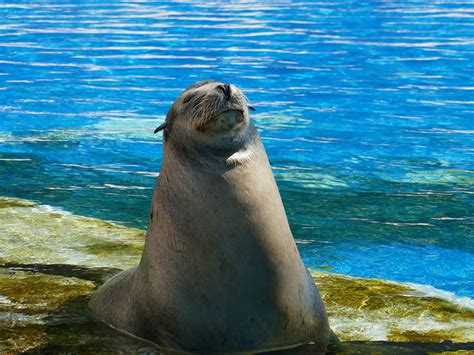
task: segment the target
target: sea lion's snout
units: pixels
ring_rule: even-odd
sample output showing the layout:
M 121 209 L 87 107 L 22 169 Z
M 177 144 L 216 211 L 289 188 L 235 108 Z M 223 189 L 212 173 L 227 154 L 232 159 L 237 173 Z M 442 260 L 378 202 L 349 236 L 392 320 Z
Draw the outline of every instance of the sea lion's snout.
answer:
M 195 130 L 201 133 L 210 134 L 217 134 L 228 133 L 233 135 L 239 129 L 244 127 L 249 120 L 247 109 L 249 105 L 246 97 L 236 86 L 228 83 L 215 82 L 203 87 L 198 94 L 192 93 L 189 95 L 196 95 L 195 99 L 188 96 L 183 99 L 191 104 L 194 102 L 194 106 L 193 117 Z

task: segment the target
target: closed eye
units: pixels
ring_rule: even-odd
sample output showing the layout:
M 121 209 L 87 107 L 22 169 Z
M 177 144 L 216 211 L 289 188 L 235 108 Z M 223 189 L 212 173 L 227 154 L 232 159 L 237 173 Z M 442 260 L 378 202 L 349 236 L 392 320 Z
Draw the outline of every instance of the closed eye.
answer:
M 195 97 L 195 94 L 190 94 L 186 96 L 183 101 L 183 104 L 186 104 Z

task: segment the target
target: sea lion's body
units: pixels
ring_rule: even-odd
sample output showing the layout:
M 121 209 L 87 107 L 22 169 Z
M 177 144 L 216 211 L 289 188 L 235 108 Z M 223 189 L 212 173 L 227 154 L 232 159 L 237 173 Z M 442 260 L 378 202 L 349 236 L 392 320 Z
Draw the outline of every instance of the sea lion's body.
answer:
M 327 343 L 329 330 L 326 312 L 313 280 L 301 260 L 289 227 L 284 209 L 264 148 L 252 123 L 246 122 L 242 128 L 245 139 L 220 151 L 195 142 L 184 147 L 179 143 L 183 136 L 170 134 L 165 140 L 163 165 L 153 196 L 152 208 L 143 255 L 139 265 L 116 276 L 104 285 L 91 300 L 91 307 L 96 314 L 114 327 L 158 344 L 193 351 L 216 351 L 237 352 L 267 350 L 296 346 L 311 341 Z

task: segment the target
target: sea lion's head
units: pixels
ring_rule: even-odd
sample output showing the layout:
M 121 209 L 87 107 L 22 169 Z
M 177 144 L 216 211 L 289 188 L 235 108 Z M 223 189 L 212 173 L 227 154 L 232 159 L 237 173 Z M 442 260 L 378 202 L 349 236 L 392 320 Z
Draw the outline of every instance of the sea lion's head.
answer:
M 239 145 L 246 135 L 246 129 L 249 124 L 249 109 L 254 110 L 253 106 L 249 104 L 245 95 L 236 86 L 212 80 L 206 80 L 195 83 L 187 88 L 179 95 L 168 112 L 165 122 L 156 129 L 155 133 L 164 129 L 165 142 L 169 137 L 174 137 L 185 145 L 199 144 L 212 148 L 230 148 L 234 145 Z

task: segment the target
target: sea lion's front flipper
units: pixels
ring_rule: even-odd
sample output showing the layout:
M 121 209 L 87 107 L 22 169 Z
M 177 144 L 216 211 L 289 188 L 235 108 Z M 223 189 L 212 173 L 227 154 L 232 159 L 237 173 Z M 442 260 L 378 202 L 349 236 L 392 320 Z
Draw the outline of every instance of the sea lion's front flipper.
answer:
M 134 279 L 136 267 L 128 270 L 120 272 L 107 281 L 92 297 L 89 303 L 89 306 L 95 315 L 106 323 L 120 330 L 128 332 L 132 334 L 137 334 L 138 330 L 136 319 L 136 313 L 134 310 L 136 306 L 133 301 Z

